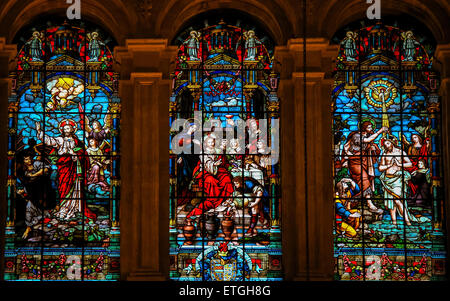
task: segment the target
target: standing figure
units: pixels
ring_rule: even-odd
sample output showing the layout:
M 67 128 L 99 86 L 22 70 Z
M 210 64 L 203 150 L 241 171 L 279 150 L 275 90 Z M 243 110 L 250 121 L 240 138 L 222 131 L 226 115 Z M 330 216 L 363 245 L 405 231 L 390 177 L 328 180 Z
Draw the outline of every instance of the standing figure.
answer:
M 384 202 L 391 215 L 391 220 L 393 225 L 397 224 L 396 212 L 403 216 L 406 224 L 411 226 L 411 222 L 423 222 L 430 221 L 425 217 L 416 217 L 409 213 L 407 202 L 403 200 L 407 197 L 407 185 L 402 181 L 407 181 L 411 180 L 411 174 L 404 169 L 412 167 L 412 163 L 405 152 L 398 148 L 396 138 L 392 136 L 388 137 L 382 139 L 381 143 L 384 150 L 380 160 L 379 169 L 381 173 L 380 180 L 384 189 Z
M 383 210 L 378 208 L 373 204 L 372 199 L 375 189 L 374 181 L 375 177 L 375 164 L 381 151 L 374 141 L 380 134 L 389 130 L 385 127 L 374 133 L 373 129 L 374 125 L 371 121 L 364 121 L 361 126 L 361 132 L 357 131 L 350 133 L 344 146 L 342 155 L 343 159 L 343 166 L 348 168 L 351 177 L 361 189 L 362 197 L 366 199 L 371 213 L 383 214 Z
M 179 139 L 177 142 L 180 147 L 186 148 L 186 152 L 180 153 L 177 157 L 177 195 L 178 193 L 177 204 L 178 206 L 183 205 L 190 202 L 195 195 L 192 191 L 190 186 L 191 186 L 194 170 L 199 160 L 199 155 L 195 153 L 194 144 L 201 146 L 201 143 L 195 137 L 195 133 L 198 129 L 198 124 L 194 122 L 191 122 L 187 131 L 178 135 Z
M 422 137 L 417 133 L 413 133 L 411 136 L 411 143 L 407 141 L 406 137 L 403 135 L 403 141 L 404 149 L 406 152 L 412 163 L 412 167 L 408 168 L 404 168 L 409 172 L 412 173 L 418 169 L 419 169 L 418 165 L 420 161 L 426 162 L 428 159 L 428 146 L 423 141 Z M 411 195 L 416 195 L 418 188 L 415 181 L 410 181 L 409 186 L 411 190 Z
M 424 159 L 422 160 L 427 160 L 428 152 L 428 147 L 426 143 L 424 143 L 423 138 L 417 133 L 413 133 L 411 136 L 411 142 L 407 141 L 406 137 L 403 137 L 403 143 L 405 146 L 405 150 L 410 158 L 412 162 L 414 170 L 417 169 L 418 164 L 419 160 Z M 411 172 L 413 171 L 413 170 L 407 170 Z
M 215 147 L 215 138 L 209 136 L 205 138 L 204 142 L 205 146 L 203 150 L 198 163 L 194 170 L 193 175 L 194 181 L 198 181 L 199 187 L 203 189 L 206 199 L 202 202 L 188 214 L 186 218 L 190 218 L 194 219 L 198 216 L 221 205 L 224 200 L 228 199 L 233 192 L 233 187 L 229 170 L 229 165 L 227 162 L 225 155 L 217 155 Z
M 403 47 L 404 57 L 403 61 L 414 61 L 414 57 L 416 52 L 416 47 L 420 45 L 420 43 L 415 40 L 412 31 L 407 31 L 406 33 L 402 33 L 403 41 Z
M 256 236 L 257 232 L 255 228 L 259 219 L 260 222 L 263 226 L 263 228 L 269 228 L 269 215 L 270 211 L 269 206 L 269 195 L 267 191 L 258 181 L 254 179 L 249 177 L 244 177 L 238 176 L 233 178 L 233 183 L 235 190 L 239 193 L 244 197 L 251 198 L 251 200 L 248 204 L 249 210 L 250 215 L 251 213 L 251 219 L 249 227 L 246 232 L 246 236 Z
M 245 147 L 248 149 L 248 153 L 251 154 L 257 154 L 258 152 L 258 147 L 257 145 L 258 141 L 267 141 L 267 131 L 264 133 L 259 127 L 259 123 L 257 120 L 253 119 L 248 119 L 247 122 L 248 131 L 246 131 L 246 140 L 250 143 Z
M 33 34 L 31 39 L 27 42 L 26 43 L 27 46 L 29 46 L 29 54 L 31 57 L 33 62 L 34 61 L 42 61 L 42 58 L 41 60 L 43 54 L 42 49 L 42 39 L 44 38 L 44 34 L 36 31 Z
M 268 167 L 272 165 L 272 161 L 270 153 L 272 151 L 267 147 L 267 144 L 264 139 L 258 139 L 256 143 L 257 150 L 257 154 L 253 155 L 247 155 L 245 158 L 245 169 L 250 170 L 251 168 L 263 170 Z
M 51 137 L 43 133 L 39 122 L 36 123 L 37 138 L 42 141 L 46 145 L 54 147 L 57 151 L 58 159 L 56 163 L 57 167 L 57 188 L 59 193 L 60 203 L 59 211 L 55 214 L 59 219 L 66 220 L 74 218 L 77 213 L 82 213 L 84 208 L 84 215 L 91 219 L 96 219 L 96 215 L 87 208 L 83 191 L 84 186 L 87 184 L 84 175 L 85 171 L 89 169 L 89 163 L 83 143 L 79 140 L 75 133 L 78 125 L 73 120 L 65 119 L 59 125 L 59 130 L 62 136 L 56 137 Z
M 234 155 L 240 155 L 244 154 L 245 150 L 242 149 L 240 143 L 239 139 L 234 138 L 230 140 L 230 151 L 227 153 Z
M 357 34 L 351 31 L 346 32 L 346 37 L 341 43 L 342 46 L 343 44 L 344 51 L 347 61 L 349 61 L 356 62 L 357 50 L 356 44 L 356 40 Z
M 25 199 L 27 203 L 25 213 L 25 223 L 27 227 L 22 237 L 24 239 L 26 239 L 34 226 L 42 222 L 44 214 L 48 216 L 47 210 L 55 208 L 56 204 L 56 193 L 52 186 L 50 176 L 51 168 L 42 161 L 34 160 L 34 152 L 31 148 L 18 155 L 17 168 L 17 174 L 21 184 L 23 187 L 16 192 Z
M 199 38 L 201 37 L 201 33 L 196 31 L 191 31 L 190 34 L 190 38 L 185 41 L 184 44 L 186 45 L 187 49 L 187 53 L 189 57 L 189 60 L 193 60 L 196 61 L 200 60 L 198 56 L 198 53 L 200 46 Z
M 90 121 L 88 117 L 86 115 L 85 122 L 85 129 L 88 134 L 87 137 L 89 139 L 93 138 L 97 141 L 97 145 L 101 148 L 103 149 L 104 147 L 104 143 L 109 144 L 106 140 L 108 137 L 110 133 L 110 129 L 112 122 L 111 114 L 106 114 L 104 120 L 104 126 L 102 126 L 100 122 L 97 120 L 93 120 L 91 125 L 90 126 Z
M 261 45 L 262 43 L 256 38 L 255 33 L 252 29 L 244 33 L 245 40 L 245 44 L 246 56 L 244 60 L 249 61 L 254 61 L 256 60 L 257 50 L 257 45 Z
M 87 37 L 89 41 L 88 48 L 88 54 L 90 58 L 89 61 L 91 62 L 95 62 L 99 61 L 99 58 L 101 54 L 101 46 L 105 46 L 105 45 L 101 40 L 100 42 L 99 36 L 97 32 L 87 33 Z
M 105 179 L 105 175 L 104 171 L 107 166 L 111 163 L 110 160 L 106 159 L 102 151 L 99 147 L 97 140 L 93 138 L 89 138 L 89 148 L 87 148 L 87 152 L 89 156 L 90 165 L 91 167 L 88 173 L 88 179 L 87 183 L 88 185 L 92 184 L 96 184 L 100 186 L 103 191 L 109 191 L 109 186 Z
M 220 141 L 220 145 L 217 147 L 216 148 L 216 153 L 219 154 L 227 154 L 227 147 L 229 144 L 228 140 L 226 138 L 222 138 Z

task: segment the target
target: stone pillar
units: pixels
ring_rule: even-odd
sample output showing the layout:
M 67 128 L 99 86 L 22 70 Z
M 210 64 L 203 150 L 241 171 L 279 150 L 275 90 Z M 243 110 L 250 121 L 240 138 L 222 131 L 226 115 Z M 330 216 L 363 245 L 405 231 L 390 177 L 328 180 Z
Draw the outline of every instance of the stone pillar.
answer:
M 0 37 L 0 109 L 0 136 L 0 162 L 1 170 L 0 183 L 0 260 L 0 281 L 4 280 L 4 250 L 6 218 L 7 207 L 6 190 L 7 182 L 6 184 L 7 172 L 5 168 L 7 165 L 7 152 L 8 130 L 7 126 L 8 114 L 8 98 L 11 92 L 12 82 L 9 78 L 9 73 L 15 69 L 15 62 L 14 58 L 17 53 L 17 49 L 15 45 L 7 45 L 5 38 Z
M 168 238 L 169 220 L 169 155 L 168 151 L 169 141 L 169 121 L 168 117 L 169 103 L 169 98 L 171 94 L 170 64 L 176 55 L 176 47 L 169 47 L 167 40 L 155 39 L 141 39 L 137 40 L 127 40 L 125 47 L 116 47 L 115 54 L 120 72 L 120 80 L 119 93 L 122 101 L 121 156 L 121 177 L 122 181 L 120 210 L 121 240 L 121 280 L 140 280 L 151 281 L 168 279 L 169 259 L 169 242 Z
M 276 47 L 275 59 L 281 63 L 281 76 L 279 93 L 281 106 L 281 129 L 282 159 L 281 164 L 282 202 L 283 263 L 286 280 L 332 280 L 334 267 L 333 250 L 333 224 L 334 218 L 332 160 L 332 117 L 330 97 L 333 83 L 331 76 L 333 61 L 338 52 L 338 46 L 330 46 L 327 40 L 321 38 L 307 39 L 307 65 L 305 71 L 303 63 L 303 39 L 291 39 L 286 46 Z
M 450 215 L 450 200 L 449 202 L 450 194 L 450 44 L 438 44 L 435 54 L 436 59 L 435 66 L 440 71 L 441 83 L 439 94 L 441 96 L 442 140 L 442 152 L 441 152 L 443 159 L 443 185 L 445 192 L 444 200 L 445 204 L 446 214 L 445 218 L 447 227 L 446 232 L 450 234 L 450 225 L 449 221 Z M 447 252 L 450 250 L 450 240 L 447 234 Z M 450 264 L 447 258 L 447 273 L 450 268 Z

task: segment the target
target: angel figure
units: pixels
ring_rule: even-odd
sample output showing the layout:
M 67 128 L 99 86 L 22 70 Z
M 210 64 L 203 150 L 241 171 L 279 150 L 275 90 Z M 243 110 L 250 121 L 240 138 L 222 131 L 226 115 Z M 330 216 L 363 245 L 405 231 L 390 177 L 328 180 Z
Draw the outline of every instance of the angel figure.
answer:
M 189 58 L 190 61 L 195 60 L 195 61 L 199 60 L 198 56 L 199 46 L 200 48 L 199 38 L 201 37 L 201 33 L 196 31 L 191 31 L 190 34 L 190 38 L 186 40 L 183 44 L 187 45 L 187 50 Z
M 429 138 L 423 136 L 417 132 L 411 133 L 411 141 L 408 141 L 405 135 L 402 135 L 402 143 L 403 149 L 410 159 L 412 166 L 404 169 L 411 173 L 412 179 L 408 183 L 413 199 L 419 200 L 419 203 L 426 200 L 429 193 L 428 181 L 425 180 L 429 170 L 425 168 L 428 164 L 428 157 L 430 152 L 429 147 Z M 428 127 L 424 132 L 427 133 Z
M 95 138 L 91 137 L 92 138 L 88 138 L 89 146 L 86 150 L 89 156 L 90 166 L 88 173 L 88 178 L 87 185 L 95 184 L 99 186 L 102 191 L 109 191 L 109 186 L 105 178 L 104 170 L 108 168 L 108 165 L 112 162 L 104 156 L 104 152 L 102 150 L 99 146 L 98 142 Z
M 403 43 L 403 47 L 404 57 L 403 61 L 414 61 L 414 57 L 416 52 L 416 47 L 420 45 L 414 38 L 413 33 L 412 31 L 407 31 L 406 33 L 402 33 Z
M 257 50 L 257 45 L 261 45 L 262 43 L 256 38 L 255 33 L 253 30 L 249 30 L 249 31 L 243 33 L 245 39 L 245 43 L 246 57 L 244 60 L 252 61 L 256 60 Z
M 33 34 L 31 39 L 27 42 L 26 43 L 27 46 L 29 46 L 29 54 L 31 57 L 33 61 L 42 61 L 41 59 L 43 54 L 42 49 L 42 41 L 44 38 L 44 33 L 41 33 L 37 31 L 36 30 Z
M 90 58 L 89 61 L 94 61 L 94 62 L 98 61 L 101 54 L 101 46 L 105 46 L 105 44 L 99 39 L 99 35 L 97 32 L 87 33 L 87 39 L 89 40 L 88 49 L 88 54 Z
M 427 159 L 429 151 L 428 148 L 428 143 L 429 139 L 425 134 L 425 138 L 417 132 L 413 132 L 411 135 L 411 142 L 407 140 L 406 136 L 402 134 L 402 142 L 404 150 L 410 158 L 413 163 L 413 165 L 416 169 L 419 159 Z
M 104 118 L 104 126 L 97 120 L 92 120 L 92 124 L 87 116 L 85 118 L 85 124 L 87 135 L 88 142 L 91 138 L 92 139 L 96 140 L 98 147 L 104 152 L 108 152 L 110 148 L 110 144 L 106 139 L 110 133 L 110 129 L 112 126 L 112 119 L 110 114 L 106 114 Z
M 356 43 L 357 33 L 351 32 L 353 31 L 349 31 L 346 33 L 346 37 L 341 43 L 342 46 L 343 44 L 344 51 L 347 61 L 351 61 L 354 62 L 356 61 L 357 51 Z
M 76 102 L 79 95 L 84 92 L 85 89 L 83 84 L 78 82 L 71 78 L 65 78 L 61 77 L 53 81 L 49 84 L 54 84 L 50 91 L 51 95 L 50 101 L 47 104 L 47 111 L 52 111 L 56 109 L 65 108 L 70 105 Z

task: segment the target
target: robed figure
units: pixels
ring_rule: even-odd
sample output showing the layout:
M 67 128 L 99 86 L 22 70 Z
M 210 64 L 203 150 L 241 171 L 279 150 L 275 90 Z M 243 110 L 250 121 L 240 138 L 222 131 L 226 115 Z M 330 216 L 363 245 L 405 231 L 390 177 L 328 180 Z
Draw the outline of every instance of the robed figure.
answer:
M 342 162 L 343 166 L 348 168 L 351 179 L 356 182 L 361 189 L 362 197 L 367 199 L 370 212 L 381 214 L 383 211 L 374 205 L 371 199 L 374 193 L 375 189 L 374 181 L 375 177 L 375 165 L 381 152 L 380 148 L 373 142 L 381 133 L 389 131 L 385 127 L 374 133 L 374 123 L 371 121 L 364 121 L 361 126 L 361 130 L 350 133 L 348 137 L 347 142 L 344 146 L 343 153 L 343 158 Z
M 197 165 L 194 170 L 193 179 L 197 181 L 199 186 L 204 192 L 206 199 L 202 202 L 187 215 L 187 218 L 194 218 L 212 209 L 216 208 L 233 193 L 233 186 L 228 164 L 225 155 L 217 155 L 215 149 L 215 139 L 211 137 L 207 137 L 204 142 L 205 146 L 203 152 Z
M 89 161 L 83 143 L 79 140 L 75 134 L 78 125 L 72 120 L 63 120 L 59 125 L 59 130 L 62 136 L 56 137 L 52 137 L 45 135 L 41 129 L 40 123 L 36 123 L 37 137 L 47 145 L 55 148 L 58 158 L 56 163 L 57 169 L 57 187 L 60 199 L 60 206 L 59 211 L 55 214 L 59 219 L 68 220 L 76 217 L 76 214 L 84 211 L 84 215 L 88 218 L 95 219 L 96 215 L 89 210 L 86 205 L 83 190 L 87 183 L 85 175 L 86 171 L 89 170 Z

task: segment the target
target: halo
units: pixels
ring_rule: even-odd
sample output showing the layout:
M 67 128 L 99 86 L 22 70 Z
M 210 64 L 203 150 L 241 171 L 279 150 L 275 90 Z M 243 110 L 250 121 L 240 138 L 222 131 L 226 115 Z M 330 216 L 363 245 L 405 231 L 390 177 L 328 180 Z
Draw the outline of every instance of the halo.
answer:
M 62 128 L 67 125 L 69 125 L 73 128 L 74 132 L 74 133 L 78 130 L 78 126 L 76 122 L 74 120 L 70 119 L 63 119 L 59 124 L 59 130 L 62 134 L 63 133 Z
M 374 130 L 376 127 L 376 123 L 374 119 L 370 117 L 365 117 L 363 118 L 362 118 L 360 122 L 358 124 L 358 129 L 361 130 L 361 125 L 366 122 L 369 121 L 372 125 Z
M 382 138 L 380 141 L 382 146 L 384 147 L 384 143 L 385 141 L 389 141 L 396 147 L 398 147 L 398 140 L 394 135 L 388 134 L 387 133 L 386 137 Z
M 194 118 L 188 118 L 185 123 L 184 125 L 185 129 L 187 129 L 191 126 L 195 125 L 197 126 L 197 130 L 201 129 L 201 122 L 198 120 Z

